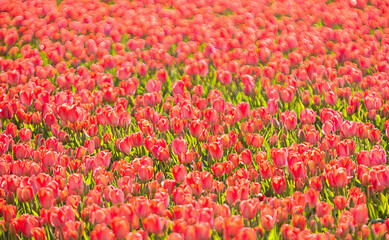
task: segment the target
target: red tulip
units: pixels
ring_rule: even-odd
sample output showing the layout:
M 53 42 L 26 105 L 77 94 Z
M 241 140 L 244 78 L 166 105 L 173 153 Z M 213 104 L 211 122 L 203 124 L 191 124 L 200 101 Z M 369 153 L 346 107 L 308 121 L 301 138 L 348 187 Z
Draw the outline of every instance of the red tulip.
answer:
M 173 175 L 176 182 L 181 183 L 185 181 L 186 173 L 187 175 L 187 170 L 185 166 L 181 165 L 174 165 L 172 171 Z
M 315 206 L 317 205 L 319 198 L 319 192 L 316 190 L 312 188 L 310 188 L 306 190 L 305 195 L 305 200 L 309 206 L 311 208 L 317 207 Z
M 273 149 L 271 150 L 271 154 L 273 161 L 274 166 L 280 168 L 281 168 L 286 166 L 288 153 L 285 148 L 281 148 L 279 149 Z
M 85 139 L 84 146 L 88 151 L 89 154 L 93 154 L 95 150 L 95 142 L 92 140 L 87 139 L 86 141 Z
M 200 137 L 201 134 L 203 130 L 203 125 L 201 121 L 199 120 L 194 120 L 190 122 L 189 126 L 189 130 L 191 135 L 196 138 Z
M 72 238 L 70 237 L 76 238 L 82 235 L 83 233 L 84 227 L 82 223 L 78 221 L 71 221 L 71 220 L 66 222 L 62 230 L 63 230 L 64 235 L 65 239 L 68 237 Z
M 171 119 L 171 127 L 174 133 L 174 134 L 179 135 L 181 135 L 184 130 L 185 126 L 185 120 L 175 117 Z
M 114 233 L 117 239 L 125 239 L 128 233 L 131 229 L 130 230 L 130 225 L 126 218 L 124 217 L 115 217 L 114 219 L 113 217 L 111 224 L 113 233 Z
M 325 227 L 329 229 L 333 229 L 334 225 L 334 217 L 329 214 L 328 214 L 324 215 L 324 216 L 320 218 L 320 221 L 323 227 Z
M 154 168 L 151 166 L 144 166 L 144 165 L 139 168 L 139 174 L 138 172 L 139 178 L 143 181 L 147 181 L 151 179 L 152 179 L 154 172 Z
M 29 128 L 25 129 L 27 128 L 22 128 L 21 130 L 20 128 L 19 134 L 20 140 L 23 142 L 27 142 L 31 139 L 32 135 L 32 131 Z
M 147 65 L 141 62 L 139 62 L 136 66 L 137 73 L 141 76 L 145 76 L 147 73 L 148 69 Z
M 347 205 L 347 201 L 346 197 L 342 196 L 336 196 L 334 199 L 334 203 L 336 207 L 340 210 L 343 210 L 348 204 Z
M 248 149 L 246 149 L 242 151 L 239 156 L 240 162 L 241 162 L 246 165 L 251 165 L 252 163 L 252 155 L 250 150 Z
M 252 139 L 250 145 L 254 147 L 255 148 L 260 148 L 262 146 L 264 138 L 261 135 L 257 134 L 253 134 Z
M 11 219 L 15 218 L 17 213 L 17 209 L 16 206 L 12 205 L 6 205 L 2 207 L 3 220 L 7 223 L 8 223 L 12 220 Z
M 143 220 L 143 225 L 145 228 L 145 230 L 151 233 L 159 235 L 163 233 L 165 227 L 166 219 L 157 215 L 153 214 L 152 214 Z
M 332 207 L 331 203 L 325 202 L 319 202 L 316 207 L 316 214 L 318 218 L 323 217 L 323 216 L 331 213 Z
M 115 239 L 115 234 L 104 224 L 97 224 L 91 232 L 91 240 L 103 240 L 107 239 L 107 240 L 111 239 Z
M 241 102 L 239 103 L 238 103 L 236 107 L 238 111 L 242 117 L 243 119 L 244 117 L 244 119 L 249 117 L 250 115 L 250 107 L 249 103 L 245 102 Z
M 245 201 L 240 202 L 239 207 L 241 213 L 243 217 L 250 220 L 256 217 L 256 209 L 253 203 L 248 200 L 243 200 Z
M 137 87 L 139 83 L 139 80 L 135 77 L 131 77 L 133 78 L 128 79 L 128 81 L 121 81 L 119 85 L 124 90 L 125 94 L 130 95 L 134 95 L 136 92 Z
M 377 143 L 380 140 L 381 136 L 381 131 L 379 129 L 375 128 L 371 130 L 370 130 L 368 134 L 368 136 L 369 140 L 373 143 Z
M 118 139 L 117 146 L 119 149 L 119 150 L 128 155 L 129 154 L 131 153 L 131 147 L 132 149 L 131 141 L 129 136 L 127 136 L 123 139 Z
M 173 93 L 177 95 L 181 95 L 184 94 L 185 88 L 184 82 L 181 80 L 177 80 L 179 81 L 175 81 L 172 86 L 173 92 Z
M 161 82 L 164 83 L 167 81 L 167 71 L 165 69 L 161 69 L 157 71 L 156 74 L 157 79 Z
M 384 150 L 379 147 L 373 147 L 370 152 L 369 157 L 370 163 L 373 165 L 381 165 L 386 163 L 386 154 Z
M 205 119 L 207 123 L 212 124 L 216 124 L 214 123 L 218 122 L 218 114 L 215 109 L 211 108 L 207 108 L 204 112 L 204 119 Z
M 212 104 L 213 109 L 217 111 L 216 112 L 220 114 L 223 113 L 224 113 L 225 105 L 225 99 L 221 97 L 219 97 L 215 99 Z
M 207 76 L 209 71 L 207 62 L 204 60 L 200 60 L 198 63 L 199 74 L 202 78 L 203 77 Z
M 264 161 L 263 161 L 259 163 L 258 169 L 260 174 L 263 179 L 268 179 L 272 177 L 274 173 L 274 169 L 270 162 Z
M 54 114 L 53 113 L 49 113 L 45 115 L 44 116 L 44 121 L 47 126 L 51 126 L 55 124 L 56 122 L 56 118 Z
M 302 123 L 307 124 L 313 124 L 316 120 L 316 112 L 315 112 L 311 109 L 303 109 L 300 113 L 300 119 Z
M 219 161 L 223 156 L 223 147 L 221 143 L 219 142 L 214 142 L 210 144 L 209 143 L 208 150 L 211 156 L 214 160 Z
M 54 206 L 55 202 L 54 196 L 54 192 L 51 188 L 45 187 L 44 188 L 40 188 L 38 192 L 38 198 L 43 208 L 48 209 L 49 209 Z
M 306 221 L 306 220 L 305 216 L 298 214 L 294 215 L 293 214 L 292 220 L 293 226 L 300 229 L 301 230 L 305 229 Z
M 198 157 L 198 153 L 196 152 L 191 151 L 187 151 L 183 153 L 182 153 L 180 157 L 179 158 L 179 159 L 182 164 L 187 164 L 191 163 L 196 159 L 194 158 Z
M 30 146 L 26 144 L 25 144 L 17 143 L 19 144 L 15 144 L 12 149 L 13 149 L 14 154 L 17 159 L 22 159 L 29 158 L 31 155 L 31 150 L 32 150 Z
M 58 158 L 58 154 L 55 152 L 50 150 L 45 153 L 44 154 L 42 158 L 42 163 L 44 167 L 49 168 L 55 165 L 56 163 Z
M 331 91 L 327 92 L 326 91 L 325 97 L 325 99 L 324 97 L 326 103 L 329 105 L 334 106 L 332 105 L 336 105 L 337 101 L 337 94 Z
M 328 172 L 327 177 L 328 182 L 331 187 L 339 188 L 343 188 L 344 187 L 348 184 L 350 180 L 349 176 L 348 176 L 345 168 L 339 167 L 341 168 L 335 168 Z
M 241 229 L 240 229 L 236 237 L 237 240 L 253 240 L 257 239 L 257 235 L 254 229 L 246 227 Z
M 36 227 L 40 227 L 40 225 L 39 218 L 36 216 L 25 214 L 24 214 L 20 216 L 18 220 L 21 233 L 26 237 L 29 238 L 33 236 L 33 229 L 35 230 Z
M 83 189 L 83 176 L 79 174 L 71 174 L 68 179 L 68 182 L 69 190 L 73 192 L 80 193 Z
M 21 187 L 17 189 L 17 193 L 19 201 L 23 203 L 26 202 L 30 202 L 34 200 L 34 192 L 32 186 L 24 186 L 26 187 Z
M 293 99 L 295 94 L 295 89 L 293 87 L 289 86 L 287 87 L 286 87 L 282 90 L 280 96 L 281 94 L 281 98 L 284 102 L 288 103 L 292 102 Z
M 274 190 L 276 194 L 282 194 L 286 189 L 286 182 L 285 177 L 279 176 L 274 176 L 273 178 L 272 176 L 272 181 L 271 183 Z
M 135 133 L 129 135 L 130 145 L 134 147 L 138 147 L 142 146 L 144 142 L 144 138 L 142 132 L 139 132 L 139 131 Z
M 318 131 L 313 129 L 308 131 L 305 134 L 305 140 L 309 143 L 313 145 L 317 144 L 319 141 L 319 136 L 320 136 Z
M 368 221 L 369 216 L 368 215 L 368 210 L 365 204 L 360 204 L 356 206 L 355 207 L 350 209 L 350 211 L 353 215 L 354 219 L 354 224 L 357 224 L 355 225 L 360 226 L 364 224 Z
M 187 141 L 181 137 L 177 138 L 175 138 L 172 142 L 173 153 L 179 156 L 184 152 L 188 151 L 187 150 Z
M 206 191 L 211 191 L 213 187 L 214 182 L 214 178 L 212 174 L 211 173 L 206 171 L 202 171 L 200 174 L 200 181 L 199 183 L 202 189 L 204 189 Z
M 271 216 L 269 215 L 265 215 L 261 214 L 261 225 L 265 231 L 271 231 L 274 227 L 275 223 L 275 219 Z
M 11 71 L 7 72 L 8 76 L 7 79 L 8 79 L 8 83 L 13 86 L 15 86 L 19 84 L 20 80 L 20 75 L 19 71 L 13 70 L 15 71 Z
M 157 152 L 157 157 L 161 162 L 165 162 L 169 160 L 170 158 L 170 153 L 168 148 L 158 147 L 156 148 Z
M 171 233 L 167 236 L 167 240 L 181 240 L 183 239 L 182 235 L 178 234 L 180 233 L 174 232 L 172 233 Z
M 75 216 L 73 208 L 69 206 L 64 206 L 60 207 L 54 207 L 49 210 L 49 221 L 52 226 L 58 228 L 62 228 L 64 227 L 66 222 L 69 221 L 75 221 Z
M 335 128 L 335 123 L 331 120 L 327 120 L 322 126 L 322 133 L 325 135 L 329 135 L 335 133 L 336 129 Z
M 235 215 L 226 219 L 224 223 L 224 230 L 226 235 L 231 238 L 236 236 L 240 230 L 241 229 L 244 227 L 243 222 L 241 217 L 237 215 Z
M 343 141 L 341 143 L 340 141 L 336 147 L 336 150 L 339 157 L 345 156 L 349 156 L 350 155 L 349 150 L 349 148 L 347 142 Z
M 279 100 L 275 99 L 270 98 L 267 103 L 267 110 L 269 114 L 275 115 L 278 111 L 278 101 Z
M 217 79 L 220 81 L 222 85 L 226 85 L 230 84 L 232 80 L 232 76 L 231 72 L 227 71 L 218 71 L 217 75 Z
M 216 163 L 212 165 L 211 168 L 216 177 L 220 177 L 224 175 L 225 171 L 225 168 L 223 164 L 219 163 Z
M 32 227 L 31 233 L 33 238 L 37 240 L 45 240 L 46 238 L 46 236 L 45 229 L 41 227 L 34 227 L 33 229 Z
M 163 133 L 164 132 L 168 131 L 170 129 L 170 125 L 167 119 L 166 118 L 162 118 L 158 121 L 157 126 L 158 124 L 158 130 Z
M 296 128 L 297 122 L 297 116 L 295 112 L 293 111 L 287 111 L 282 113 L 281 112 L 280 118 L 281 116 L 281 121 L 284 123 L 287 130 L 294 130 Z
M 301 162 L 297 162 L 295 163 L 289 167 L 290 172 L 293 174 L 293 177 L 295 180 L 301 178 L 299 179 L 304 179 L 307 175 L 307 169 L 305 164 Z
M 383 236 L 386 232 L 387 230 L 387 226 L 386 228 L 385 224 L 378 222 L 379 223 L 372 224 L 371 227 L 372 231 L 372 235 L 377 238 L 379 238 Z M 368 231 L 368 227 L 365 231 L 366 231 L 365 235 L 367 238 L 370 232 L 366 232 Z M 364 226 L 366 226 L 365 224 Z
M 151 78 L 151 79 L 148 80 L 145 87 L 147 91 L 147 92 L 151 93 L 149 92 L 160 92 L 162 87 L 162 83 L 161 82 Z

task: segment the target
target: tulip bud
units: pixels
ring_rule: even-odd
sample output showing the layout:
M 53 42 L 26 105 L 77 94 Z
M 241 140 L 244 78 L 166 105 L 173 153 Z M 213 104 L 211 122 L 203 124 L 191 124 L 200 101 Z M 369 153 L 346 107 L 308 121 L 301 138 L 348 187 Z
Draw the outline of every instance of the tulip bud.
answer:
M 318 225 L 316 220 L 313 219 L 309 221 L 309 227 L 313 233 L 317 232 L 318 228 Z

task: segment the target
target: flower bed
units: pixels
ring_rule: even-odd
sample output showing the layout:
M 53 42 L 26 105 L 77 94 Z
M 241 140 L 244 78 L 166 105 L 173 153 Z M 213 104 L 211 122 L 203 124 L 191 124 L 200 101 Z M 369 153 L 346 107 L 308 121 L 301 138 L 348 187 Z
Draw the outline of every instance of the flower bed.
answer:
M 389 239 L 389 172 L 387 153 L 389 149 L 389 2 L 384 0 L 339 0 L 331 1 L 305 0 L 231 0 L 199 1 L 181 0 L 98 1 L 0 0 L 0 239 L 283 239 Z

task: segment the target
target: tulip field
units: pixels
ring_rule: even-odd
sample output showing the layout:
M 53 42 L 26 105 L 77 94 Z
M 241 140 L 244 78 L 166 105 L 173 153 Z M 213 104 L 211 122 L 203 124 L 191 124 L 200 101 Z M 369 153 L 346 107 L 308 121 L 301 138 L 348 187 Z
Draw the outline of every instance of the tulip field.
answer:
M 389 239 L 389 0 L 48 0 L 0 0 L 0 240 L 41 239 L 78 240 L 82 239 L 169 240 L 202 240 L 209 239 L 248 240 L 263 239 L 276 240 Z

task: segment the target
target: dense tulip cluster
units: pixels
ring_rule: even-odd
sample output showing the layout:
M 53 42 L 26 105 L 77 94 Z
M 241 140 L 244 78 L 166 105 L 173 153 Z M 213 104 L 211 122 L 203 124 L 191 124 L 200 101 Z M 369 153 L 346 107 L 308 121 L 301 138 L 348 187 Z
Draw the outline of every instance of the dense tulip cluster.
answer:
M 188 239 L 389 239 L 389 167 L 388 163 L 389 107 L 389 0 L 338 0 L 332 1 L 302 0 L 215 0 L 211 1 L 171 0 L 90 0 L 86 1 L 68 0 L 0 0 L 0 239 L 167 239 L 171 240 Z

